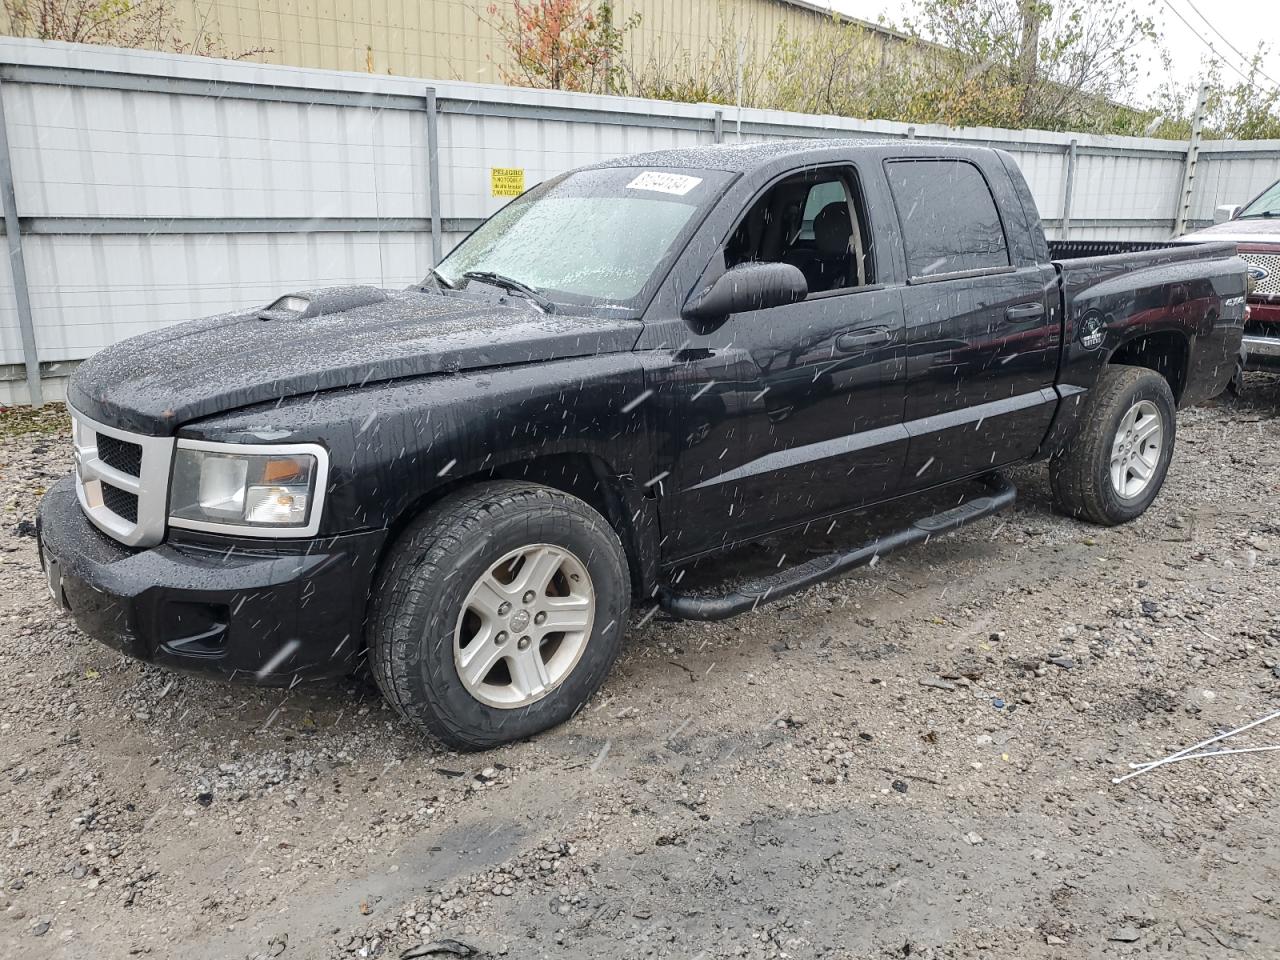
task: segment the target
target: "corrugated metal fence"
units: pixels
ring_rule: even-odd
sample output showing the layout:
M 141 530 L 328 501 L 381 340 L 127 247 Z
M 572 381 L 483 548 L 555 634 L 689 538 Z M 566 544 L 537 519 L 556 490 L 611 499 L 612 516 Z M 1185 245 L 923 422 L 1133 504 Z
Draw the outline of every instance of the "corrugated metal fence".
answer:
M 819 136 L 930 138 L 989 144 L 1012 151 L 1027 176 L 1052 238 L 1164 239 L 1171 234 L 1184 186 L 1189 144 L 1174 141 L 975 128 L 958 129 L 620 98 L 299 69 L 8 38 L 0 41 L 0 184 L 10 257 L 0 264 L 0 402 L 25 402 L 38 359 L 44 398 L 60 397 L 63 379 L 75 362 L 124 337 L 184 319 L 268 301 L 285 291 L 330 283 L 408 284 L 508 197 L 493 197 L 492 169 L 521 169 L 527 186 L 581 164 L 636 151 L 711 143 Z M 1217 203 L 1244 201 L 1280 174 L 1280 141 L 1202 144 L 1191 193 L 1190 222 L 1208 222 Z

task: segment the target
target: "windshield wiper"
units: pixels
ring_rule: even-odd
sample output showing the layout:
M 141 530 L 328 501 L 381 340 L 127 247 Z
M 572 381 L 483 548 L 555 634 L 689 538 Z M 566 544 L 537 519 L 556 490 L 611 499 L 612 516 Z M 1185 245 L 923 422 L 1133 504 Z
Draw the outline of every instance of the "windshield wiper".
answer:
M 472 279 L 497 286 L 522 296 L 534 302 L 546 313 L 552 313 L 556 311 L 555 304 L 543 294 L 534 288 L 520 281 L 492 271 L 468 271 L 462 274 L 463 279 Z
M 1272 218 L 1278 215 L 1275 211 L 1267 210 L 1259 213 L 1249 214 L 1242 214 L 1236 217 L 1236 219 Z
M 456 289 L 455 285 L 451 282 L 434 267 L 429 272 L 428 279 L 419 284 L 417 289 L 421 291 L 426 292 L 428 288 L 428 281 L 432 279 L 439 288 L 452 290 Z

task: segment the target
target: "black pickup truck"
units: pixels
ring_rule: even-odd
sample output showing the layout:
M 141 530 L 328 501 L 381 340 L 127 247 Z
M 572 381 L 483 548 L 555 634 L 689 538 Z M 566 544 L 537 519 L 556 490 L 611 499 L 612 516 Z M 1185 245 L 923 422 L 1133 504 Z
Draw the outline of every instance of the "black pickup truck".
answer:
M 479 748 L 528 735 L 569 718 L 601 684 L 618 653 L 632 604 L 658 604 L 679 618 L 724 618 L 1006 506 L 1016 494 L 998 468 L 1047 458 L 1057 506 L 1094 523 L 1117 524 L 1142 514 L 1160 489 L 1174 449 L 1175 408 L 1217 395 L 1233 374 L 1245 318 L 1246 268 L 1231 243 L 1181 245 L 1114 256 L 1052 260 L 1032 197 L 1011 157 L 992 149 L 903 142 L 810 141 L 682 150 L 621 158 L 550 179 L 492 216 L 412 289 L 324 288 L 285 295 L 268 306 L 174 326 L 120 343 L 79 366 L 69 386 L 76 472 L 50 489 L 39 510 L 39 548 L 53 594 L 87 633 L 139 659 L 232 679 L 281 684 L 350 673 L 365 664 L 400 714 L 458 748 Z M 960 481 L 985 482 L 974 497 L 851 551 L 816 558 L 711 596 L 681 592 L 679 571 L 690 562 L 744 542 Z

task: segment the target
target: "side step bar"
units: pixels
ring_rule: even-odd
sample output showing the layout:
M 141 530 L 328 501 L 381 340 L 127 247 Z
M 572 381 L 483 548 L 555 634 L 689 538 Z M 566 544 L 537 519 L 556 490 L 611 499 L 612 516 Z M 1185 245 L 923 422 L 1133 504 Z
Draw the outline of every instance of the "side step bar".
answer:
M 761 604 L 779 599 L 870 562 L 889 552 L 927 540 L 1008 507 L 1016 500 L 1017 490 L 1010 481 L 999 475 L 990 475 L 981 479 L 992 491 L 988 494 L 974 498 L 942 512 L 916 520 L 912 525 L 879 538 L 852 551 L 821 556 L 762 578 L 741 584 L 729 593 L 717 596 L 682 594 L 665 587 L 659 592 L 659 606 L 666 612 L 680 619 L 712 621 L 725 619 L 753 610 Z

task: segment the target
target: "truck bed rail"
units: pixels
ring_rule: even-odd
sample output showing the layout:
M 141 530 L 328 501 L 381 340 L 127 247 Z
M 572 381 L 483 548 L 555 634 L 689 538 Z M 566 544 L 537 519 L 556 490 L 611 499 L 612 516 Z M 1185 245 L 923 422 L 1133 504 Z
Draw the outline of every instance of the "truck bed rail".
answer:
M 1140 252 L 1163 249 L 1176 245 L 1171 241 L 1132 241 L 1110 240 L 1053 240 L 1048 242 L 1051 260 L 1066 260 Z

